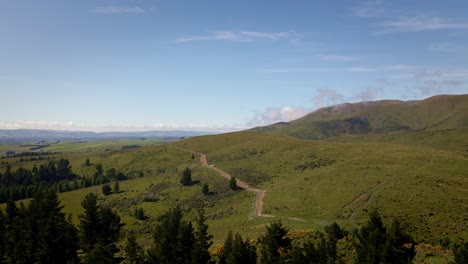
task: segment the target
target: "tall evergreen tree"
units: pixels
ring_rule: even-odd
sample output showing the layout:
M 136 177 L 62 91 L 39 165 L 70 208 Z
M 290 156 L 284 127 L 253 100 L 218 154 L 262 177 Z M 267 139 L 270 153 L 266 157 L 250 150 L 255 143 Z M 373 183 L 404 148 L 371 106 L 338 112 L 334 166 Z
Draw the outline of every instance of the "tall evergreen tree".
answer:
M 36 263 L 65 263 L 69 262 L 73 263 L 78 261 L 77 251 L 78 247 L 77 242 L 78 241 L 76 229 L 71 223 L 66 220 L 65 215 L 62 211 L 63 207 L 58 199 L 57 193 L 52 189 L 45 193 L 38 193 L 31 202 L 27 211 L 27 218 L 28 226 L 26 227 L 28 231 L 28 242 L 31 251 L 29 255 L 32 257 L 32 261 Z
M 124 248 L 126 259 L 126 261 L 130 264 L 138 264 L 143 262 L 143 251 L 141 247 L 138 244 L 136 240 L 134 232 L 129 232 L 127 235 L 126 243 Z
M 180 181 L 181 184 L 185 186 L 188 186 L 192 184 L 191 171 L 188 167 L 185 169 L 184 169 L 182 177 Z
M 181 208 L 178 206 L 165 212 L 159 219 L 160 223 L 156 226 L 153 238 L 155 239 L 152 247 L 148 252 L 150 263 L 156 263 L 179 264 L 190 263 L 192 250 L 195 240 L 191 223 L 182 220 L 183 214 Z
M 123 225 L 120 221 L 120 217 L 108 207 L 100 207 L 97 203 L 97 196 L 91 192 L 85 198 L 82 204 L 85 210 L 83 214 L 79 216 L 80 222 L 80 230 L 79 230 L 81 246 L 85 255 L 84 259 L 85 263 L 114 263 L 119 261 L 120 259 L 115 257 L 115 254 L 119 251 L 116 244 L 120 236 L 120 232 Z
M 240 263 L 245 264 L 256 264 L 257 262 L 256 248 L 250 244 L 249 239 L 243 240 L 240 234 L 236 233 L 233 238 L 232 232 L 229 232 L 228 236 L 225 241 L 224 246 L 219 259 L 219 264 L 236 264 Z
M 27 232 L 25 221 L 25 216 L 26 216 L 24 208 L 17 208 L 15 202 L 8 200 L 6 208 L 5 221 L 4 248 L 5 252 L 3 257 L 4 263 L 30 263 L 31 261 L 30 251 L 25 253 L 25 250 L 29 247 L 26 243 Z
M 468 242 L 462 242 L 454 251 L 454 262 L 457 264 L 459 264 L 468 263 Z
M 79 216 L 80 223 L 79 226 L 79 230 L 80 246 L 85 254 L 91 252 L 94 248 L 98 240 L 99 226 L 99 216 L 98 209 L 99 211 L 99 206 L 97 202 L 97 196 L 93 193 L 89 193 L 85 198 L 81 204 L 84 209 L 84 213 Z
M 264 235 L 259 238 L 259 241 L 261 245 L 260 252 L 260 264 L 275 264 L 281 262 L 284 254 L 291 248 L 291 240 L 286 237 L 287 231 L 288 231 L 286 227 L 284 227 L 281 221 L 276 221 L 269 224 L 266 228 L 267 229 Z
M 195 242 L 192 251 L 192 264 L 204 264 L 208 263 L 211 257 L 208 251 L 209 248 L 212 244 L 212 240 L 211 242 L 212 236 L 208 232 L 208 226 L 206 223 L 206 219 L 204 210 L 200 208 L 197 212 L 198 217 L 196 221 Z
M 229 181 L 229 187 L 230 189 L 235 191 L 236 190 L 238 189 L 237 183 L 237 179 L 233 176 L 232 175 Z
M 380 215 L 377 210 L 372 210 L 368 223 L 359 230 L 354 233 L 358 241 L 355 245 L 357 256 L 356 263 L 411 263 L 412 259 L 414 258 L 415 252 L 414 242 L 409 235 L 405 234 L 402 232 L 398 223 L 394 223 L 388 231 L 387 230 L 383 223 Z

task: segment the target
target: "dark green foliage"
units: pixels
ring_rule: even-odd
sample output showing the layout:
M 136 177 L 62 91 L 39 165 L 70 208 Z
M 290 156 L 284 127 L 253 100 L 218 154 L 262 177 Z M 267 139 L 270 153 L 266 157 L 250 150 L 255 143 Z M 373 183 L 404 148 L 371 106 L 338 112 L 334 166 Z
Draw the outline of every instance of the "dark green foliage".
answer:
M 70 222 L 65 219 L 65 215 L 61 212 L 62 208 L 55 192 L 51 189 L 50 191 L 43 193 L 37 193 L 27 209 L 22 204 L 18 209 L 13 201 L 8 201 L 5 215 L 0 210 L 0 258 L 6 263 L 78 263 L 77 248 L 77 240 L 76 229 Z
M 129 264 L 136 264 L 143 263 L 143 251 L 136 241 L 135 235 L 133 232 L 129 232 L 127 235 L 126 243 L 124 248 L 126 259 Z
M 229 232 L 224 244 L 223 249 L 220 255 L 219 260 L 219 264 L 235 264 L 239 263 L 246 264 L 257 264 L 257 259 L 256 248 L 249 243 L 248 239 L 244 240 L 242 238 L 237 232 L 233 239 L 232 232 Z
M 119 260 L 113 256 L 119 251 L 115 244 L 118 240 L 120 235 L 120 231 L 123 225 L 120 222 L 120 217 L 108 207 L 100 207 L 97 203 L 97 197 L 94 193 L 89 193 L 81 204 L 85 210 L 83 214 L 79 216 L 80 222 L 80 227 L 79 231 L 81 248 L 85 255 L 84 259 L 86 263 L 112 263 Z
M 288 238 L 286 236 L 288 229 L 284 227 L 281 221 L 276 221 L 269 224 L 266 228 L 267 229 L 264 235 L 259 238 L 260 248 L 260 264 L 266 264 L 281 263 L 285 253 L 291 248 L 291 240 Z
M 369 222 L 359 230 L 354 233 L 358 241 L 355 245 L 357 256 L 356 263 L 411 263 L 411 262 L 415 255 L 415 244 L 411 237 L 401 231 L 398 221 L 393 223 L 389 230 L 385 227 L 377 210 L 371 212 Z
M 208 195 L 209 193 L 209 189 L 208 184 L 204 183 L 206 184 L 203 184 L 202 188 L 202 192 L 204 195 Z
M 188 186 L 192 184 L 191 171 L 189 168 L 185 168 L 187 169 L 184 169 L 183 173 L 182 178 L 180 181 L 181 184 L 185 186 Z
M 465 243 L 461 243 L 454 251 L 454 262 L 457 264 L 463 264 L 468 263 L 468 242 L 463 242 Z
M 318 234 L 315 240 L 310 240 L 305 242 L 303 246 L 296 246 L 292 248 L 287 257 L 287 263 L 311 263 L 328 264 L 339 263 L 337 251 L 337 241 L 342 238 L 345 233 L 335 222 L 330 225 L 325 227 L 325 233 L 318 233 Z
M 233 176 L 232 176 L 229 181 L 229 187 L 230 189 L 235 191 L 236 190 L 238 189 L 237 183 L 237 179 Z
M 91 163 L 89 158 L 88 157 L 85 161 L 85 164 L 83 165 L 87 166 L 91 166 Z
M 13 172 L 8 164 L 3 175 L 0 172 L 0 203 L 3 203 L 10 199 L 14 200 L 18 200 L 26 198 L 32 198 L 35 194 L 51 187 L 57 187 L 59 191 L 69 191 L 71 188 L 67 183 L 79 177 L 73 173 L 70 163 L 67 159 L 61 159 L 56 162 L 50 162 L 46 164 L 43 164 L 38 167 L 34 166 L 32 170 L 26 169 L 20 167 Z
M 292 249 L 288 257 L 287 261 L 284 262 L 289 263 L 293 263 L 310 264 L 323 263 L 325 262 L 321 262 L 320 253 L 315 244 L 311 241 L 306 241 L 302 247 L 297 246 Z
M 98 176 L 98 177 L 103 175 L 103 166 L 101 164 L 97 164 L 95 167 L 96 170 L 95 175 Z
M 134 215 L 136 219 L 140 220 L 144 220 L 148 218 L 147 217 L 144 212 L 143 208 L 138 208 L 136 207 L 134 211 Z
M 69 222 L 65 219 L 65 215 L 61 211 L 63 207 L 58 199 L 57 193 L 52 190 L 45 193 L 40 193 L 35 196 L 28 208 L 28 221 L 31 228 L 29 234 L 28 240 L 32 243 L 33 260 L 40 263 L 65 263 L 68 261 L 77 261 L 77 256 L 78 240 L 76 228 Z
M 112 190 L 110 186 L 111 185 L 106 184 L 102 186 L 102 193 L 106 196 L 111 194 Z
M 89 193 L 81 203 L 84 209 L 84 213 L 79 216 L 80 221 L 79 228 L 80 246 L 84 252 L 90 252 L 94 247 L 98 240 L 98 231 L 99 215 L 98 210 L 100 209 L 97 203 L 97 197 L 94 193 Z
M 332 223 L 324 228 L 329 237 L 336 240 L 342 239 L 343 237 L 347 235 L 347 232 L 341 229 L 339 225 L 335 222 Z
M 384 249 L 383 255 L 386 262 L 397 263 L 411 263 L 416 253 L 415 247 L 415 243 L 410 235 L 407 234 L 402 231 L 399 221 L 394 220 L 391 225 L 387 232 L 387 240 Z
M 107 178 L 112 179 L 116 179 L 117 171 L 115 168 L 111 168 L 107 169 L 105 174 Z
M 203 208 L 197 211 L 198 216 L 196 222 L 196 229 L 194 234 L 195 236 L 195 242 L 192 251 L 192 264 L 207 264 L 211 257 L 208 251 L 209 248 L 212 244 L 212 236 L 208 232 L 208 226 L 206 223 L 206 219 L 205 214 Z
M 80 177 L 73 173 L 70 163 L 67 159 L 61 159 L 55 162 L 52 161 L 46 164 L 43 164 L 38 167 L 34 166 L 31 170 L 22 168 L 21 167 L 12 172 L 10 165 L 6 167 L 4 174 L 0 173 L 0 203 L 3 203 L 10 199 L 17 200 L 28 198 L 32 198 L 36 193 L 43 192 L 50 188 L 54 188 L 59 192 L 65 192 L 78 189 L 102 184 L 109 183 L 110 179 L 121 180 L 125 180 L 128 178 L 121 172 L 116 172 L 115 169 L 109 169 L 110 173 L 105 173 L 112 176 L 112 179 L 103 174 L 103 169 L 101 164 L 96 165 L 96 173 L 90 178 Z
M 212 236 L 208 234 L 208 227 L 205 222 L 206 218 L 203 211 L 198 211 L 198 217 L 196 221 L 196 230 L 192 227 L 192 223 L 182 220 L 183 214 L 180 207 L 176 207 L 164 213 L 159 219 L 160 223 L 156 227 L 154 235 L 154 243 L 152 247 L 148 252 L 149 263 L 186 264 L 208 263 L 211 258 L 207 250 L 211 245 Z
M 120 191 L 119 181 L 117 180 L 115 180 L 113 188 L 113 192 L 115 193 L 119 193 Z

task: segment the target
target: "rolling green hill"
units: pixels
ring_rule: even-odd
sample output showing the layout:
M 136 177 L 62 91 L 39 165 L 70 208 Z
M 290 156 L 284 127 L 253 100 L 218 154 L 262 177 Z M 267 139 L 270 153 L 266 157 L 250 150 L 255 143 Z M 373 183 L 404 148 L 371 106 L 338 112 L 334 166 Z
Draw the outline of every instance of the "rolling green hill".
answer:
M 468 241 L 468 144 L 467 105 L 468 96 L 439 96 L 416 102 L 385 101 L 343 105 L 319 110 L 299 120 L 256 129 L 270 132 L 247 131 L 196 137 L 160 145 L 158 141 L 134 139 L 110 141 L 62 142 L 45 148 L 51 160 L 69 158 L 74 172 L 88 178 L 95 172 L 94 165 L 101 164 L 105 169 L 114 168 L 125 173 L 143 172 L 144 176 L 120 182 L 121 192 L 107 196 L 101 195 L 101 185 L 59 194 L 66 213 L 71 213 L 76 224 L 83 209 L 80 204 L 87 193 L 94 192 L 100 194 L 100 202 L 109 205 L 118 212 L 126 224 L 125 230 L 135 230 L 140 244 L 147 248 L 151 240 L 151 233 L 162 212 L 178 204 L 186 210 L 205 207 L 211 234 L 216 244 L 221 244 L 229 231 L 239 232 L 244 237 L 256 238 L 263 232 L 265 224 L 280 219 L 291 229 L 320 229 L 334 221 L 349 230 L 359 226 L 366 221 L 371 210 L 377 207 L 385 219 L 398 219 L 418 242 L 431 242 L 447 238 L 454 242 Z M 19 157 L 2 158 L 0 172 L 4 172 L 6 166 L 30 168 L 48 161 L 21 161 Z M 225 174 L 229 174 L 248 184 L 250 189 L 231 191 Z M 182 171 L 187 167 L 192 170 L 193 186 L 182 186 L 179 181 Z M 143 221 L 132 216 L 135 208 L 143 208 L 149 218 Z M 212 194 L 203 196 L 201 190 L 206 182 Z M 263 206 L 260 214 L 256 212 L 261 193 L 265 195 L 261 199 Z M 206 154 L 207 165 L 200 162 L 199 155 Z M 90 159 L 92 166 L 84 166 L 85 159 Z M 125 149 L 126 145 L 138 145 L 142 147 Z M 306 140 L 297 135 L 309 139 L 317 137 L 324 140 Z M 193 220 L 193 210 L 186 217 Z M 337 128 L 346 130 L 333 132 Z
M 291 136 L 303 139 L 321 139 L 345 135 L 378 134 L 447 130 L 468 128 L 468 95 L 439 95 L 419 101 L 404 101 L 388 100 L 371 102 L 349 103 L 330 107 L 322 108 L 299 119 L 289 122 L 283 122 L 263 127 L 259 127 L 252 129 L 255 131 L 266 132 Z
M 468 229 L 466 229 L 468 196 L 468 158 L 463 153 L 439 150 L 430 147 L 382 143 L 344 143 L 302 140 L 278 135 L 253 132 L 239 132 L 227 134 L 194 138 L 174 143 L 174 145 L 207 153 L 208 162 L 222 169 L 260 189 L 267 190 L 264 200 L 264 212 L 286 220 L 291 227 L 298 228 L 308 226 L 318 227 L 334 221 L 347 226 L 361 223 L 371 209 L 379 208 L 385 216 L 399 219 L 410 227 L 413 234 L 420 241 L 431 241 L 446 236 L 456 240 L 468 240 Z M 289 218 L 301 218 L 306 222 L 288 221 Z

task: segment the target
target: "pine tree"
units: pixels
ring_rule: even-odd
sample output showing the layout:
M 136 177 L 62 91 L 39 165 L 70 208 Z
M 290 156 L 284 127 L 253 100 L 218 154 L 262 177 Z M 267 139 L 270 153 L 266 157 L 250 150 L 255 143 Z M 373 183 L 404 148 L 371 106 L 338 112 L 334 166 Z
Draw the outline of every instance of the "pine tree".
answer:
M 106 184 L 102 186 L 102 193 L 106 196 L 110 195 L 111 193 L 111 187 L 107 184 Z
M 233 176 L 232 176 L 229 181 L 229 187 L 230 189 L 235 191 L 236 190 L 238 189 L 237 183 L 237 179 Z
M 281 252 L 286 253 L 291 247 L 291 241 L 289 238 L 285 237 L 288 230 L 283 225 L 281 221 L 276 221 L 269 224 L 266 228 L 267 229 L 264 235 L 259 238 L 259 241 L 261 245 L 260 252 L 260 264 L 275 264 L 281 262 L 284 254 L 279 253 Z
M 117 194 L 118 192 L 119 194 L 120 190 L 119 181 L 117 180 L 116 179 L 113 187 L 113 192 Z
M 114 256 L 119 251 L 116 244 L 120 236 L 120 232 L 123 225 L 120 221 L 120 217 L 108 207 L 100 207 L 97 203 L 97 196 L 91 192 L 85 198 L 82 204 L 85 210 L 83 214 L 79 216 L 80 222 L 80 228 L 79 230 L 81 246 L 85 254 L 84 263 L 114 263 L 120 260 Z
M 100 209 L 97 203 L 97 196 L 93 193 L 89 193 L 81 203 L 84 209 L 84 213 L 79 216 L 80 223 L 79 225 L 79 229 L 80 245 L 85 254 L 91 252 L 94 248 L 98 240 L 99 232 L 99 214 L 98 210 Z
M 212 236 L 208 234 L 208 226 L 206 223 L 206 219 L 205 214 L 203 209 L 197 210 L 198 217 L 196 222 L 197 224 L 197 228 L 195 232 L 195 241 L 194 246 L 192 250 L 192 264 L 203 264 L 208 263 L 211 257 L 208 251 L 209 248 L 212 244 Z
M 185 186 L 188 186 L 192 184 L 191 174 L 191 170 L 187 167 L 188 168 L 184 169 L 183 173 L 182 178 L 180 181 L 181 184 Z
M 221 264 L 235 264 L 239 263 L 246 264 L 256 264 L 257 262 L 256 248 L 249 243 L 248 239 L 244 240 L 242 238 L 237 232 L 233 238 L 232 232 L 229 232 L 227 237 L 225 241 L 223 249 L 220 255 L 219 262 Z
M 415 256 L 416 252 L 415 248 L 415 244 L 416 244 L 410 236 L 402 231 L 399 221 L 394 221 L 390 227 L 387 231 L 387 240 L 384 246 L 383 259 L 384 257 L 385 262 L 392 263 L 410 263 Z
M 25 228 L 28 232 L 27 238 L 28 242 L 31 246 L 31 252 L 30 256 L 33 262 L 44 263 L 58 263 L 75 262 L 78 260 L 77 251 L 77 235 L 76 228 L 65 218 L 65 214 L 61 212 L 63 208 L 60 204 L 57 194 L 54 190 L 50 190 L 46 193 L 37 193 L 27 209 L 27 225 Z
M 137 264 L 142 263 L 142 257 L 143 251 L 136 241 L 136 240 L 134 232 L 129 232 L 127 236 L 126 243 L 124 249 L 126 257 L 127 262 L 130 264 Z
M 454 260 L 456 264 L 459 264 L 468 263 L 468 242 L 462 242 L 454 251 Z
M 377 210 L 372 210 L 368 223 L 359 230 L 354 233 L 359 243 L 355 243 L 355 247 L 357 255 L 356 261 L 359 263 L 410 263 L 415 255 L 415 244 L 411 237 L 401 231 L 399 223 L 395 221 L 389 230 L 385 227 Z
M 26 216 L 24 208 L 17 208 L 15 203 L 10 199 L 7 203 L 4 224 L 5 222 L 4 247 L 5 253 L 2 260 L 6 263 L 30 263 L 32 258 L 31 253 L 33 251 L 27 249 L 32 247 L 26 243 L 26 239 L 28 236 L 25 222 Z
M 206 184 L 203 184 L 202 188 L 202 192 L 204 195 L 208 195 L 209 193 L 209 189 L 208 184 L 204 183 Z
M 167 211 L 159 218 L 160 222 L 156 227 L 153 236 L 154 240 L 152 248 L 148 252 L 150 263 L 183 264 L 186 263 L 190 263 L 191 253 L 195 239 L 193 233 L 193 228 L 191 223 L 182 220 L 183 214 L 181 208 L 178 206 Z

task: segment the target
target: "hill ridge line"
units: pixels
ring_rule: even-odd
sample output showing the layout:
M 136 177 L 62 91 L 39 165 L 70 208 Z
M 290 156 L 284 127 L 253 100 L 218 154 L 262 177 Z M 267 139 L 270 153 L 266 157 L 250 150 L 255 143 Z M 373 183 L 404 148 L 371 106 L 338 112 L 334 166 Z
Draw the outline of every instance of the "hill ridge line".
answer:
M 263 206 L 263 199 L 267 190 L 263 190 L 250 187 L 249 184 L 237 178 L 236 179 L 236 185 L 241 188 L 245 190 L 256 194 L 257 196 L 255 203 L 255 208 L 254 212 L 255 216 L 260 217 L 266 217 L 271 218 L 276 216 L 267 214 L 262 214 Z M 209 165 L 207 161 L 206 154 L 201 152 L 199 152 L 192 150 L 179 147 L 173 147 L 176 149 L 191 153 L 191 154 L 195 154 L 200 156 L 200 163 L 202 167 L 208 168 L 217 172 L 224 178 L 228 180 L 232 179 L 232 175 L 214 166 L 214 164 Z M 300 218 L 294 217 L 290 217 L 286 219 L 296 221 L 305 222 L 306 220 Z

